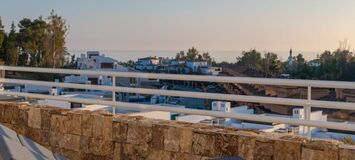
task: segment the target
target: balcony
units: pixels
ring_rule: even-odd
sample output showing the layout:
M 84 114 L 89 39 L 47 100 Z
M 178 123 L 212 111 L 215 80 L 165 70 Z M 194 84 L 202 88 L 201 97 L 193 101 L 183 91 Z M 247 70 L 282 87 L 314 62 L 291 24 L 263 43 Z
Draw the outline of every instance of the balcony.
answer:
M 271 115 L 261 115 L 170 107 L 166 106 L 123 102 L 112 99 L 112 101 L 76 98 L 1 90 L 0 94 L 21 97 L 73 102 L 77 103 L 106 105 L 115 108 L 170 112 L 242 120 L 251 122 L 276 123 L 305 127 L 304 137 L 273 134 L 265 133 L 253 130 L 213 126 L 202 124 L 195 124 L 171 121 L 148 119 L 137 116 L 129 116 L 98 111 L 94 112 L 78 110 L 71 110 L 48 107 L 36 107 L 32 105 L 12 103 L 2 103 L 0 107 L 1 115 L 0 122 L 20 133 L 53 150 L 73 159 L 84 159 L 91 155 L 97 158 L 112 158 L 116 157 L 137 159 L 141 158 L 146 159 L 153 158 L 171 159 L 175 157 L 191 159 L 211 158 L 225 156 L 237 156 L 247 159 L 276 159 L 288 157 L 298 157 L 298 159 L 316 158 L 327 159 L 339 159 L 343 156 L 354 156 L 354 149 L 339 142 L 334 141 L 311 139 L 311 127 L 315 127 L 354 132 L 355 124 L 312 120 L 311 107 L 334 109 L 355 110 L 355 103 L 343 102 L 334 102 L 311 99 L 312 88 L 332 88 L 355 89 L 355 82 L 274 79 L 239 77 L 233 77 L 162 74 L 99 71 L 39 68 L 0 66 L 0 70 L 28 72 L 69 74 L 82 75 L 111 76 L 113 81 L 117 78 L 122 77 L 129 78 L 133 77 L 141 78 L 190 81 L 267 85 L 307 87 L 307 99 L 300 99 L 241 95 L 184 91 L 137 88 L 114 86 L 107 86 L 40 81 L 17 79 L 11 79 L 4 77 L 0 79 L 0 83 L 26 84 L 62 88 L 73 88 L 89 90 L 99 90 L 111 92 L 114 97 L 117 92 L 170 96 L 243 102 L 273 104 L 292 106 L 302 106 L 305 114 L 303 119 Z M 288 148 L 284 146 L 293 146 Z

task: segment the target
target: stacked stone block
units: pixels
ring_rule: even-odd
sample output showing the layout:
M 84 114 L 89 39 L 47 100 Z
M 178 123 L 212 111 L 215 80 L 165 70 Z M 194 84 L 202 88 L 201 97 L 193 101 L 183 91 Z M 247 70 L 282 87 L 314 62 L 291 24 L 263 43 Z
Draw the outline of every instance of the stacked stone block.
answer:
M 115 115 L 102 111 L 98 111 L 94 112 L 81 110 L 70 110 L 51 107 L 41 107 L 18 103 L 0 103 L 0 123 L 4 124 L 17 132 L 26 136 L 57 153 L 63 155 L 69 159 L 97 159 L 134 160 L 138 159 L 163 160 L 200 160 L 219 157 L 232 157 L 238 156 L 249 160 L 267 160 L 271 159 L 280 160 L 351 160 L 355 159 L 355 146 L 345 145 L 337 141 L 318 140 L 314 139 L 310 140 L 301 137 L 278 134 L 264 133 L 252 130 L 238 129 L 221 127 L 201 124 L 195 124 L 172 121 L 148 119 L 142 117 L 122 115 Z

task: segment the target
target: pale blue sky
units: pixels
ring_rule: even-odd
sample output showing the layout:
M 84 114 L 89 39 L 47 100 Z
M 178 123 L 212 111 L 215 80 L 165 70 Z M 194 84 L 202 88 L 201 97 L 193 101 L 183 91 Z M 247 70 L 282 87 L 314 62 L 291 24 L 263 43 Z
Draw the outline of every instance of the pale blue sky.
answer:
M 195 46 L 203 50 L 242 50 L 252 48 L 256 48 L 263 51 L 285 51 L 291 47 L 298 51 L 322 51 L 326 49 L 336 49 L 339 40 L 348 39 L 351 44 L 355 44 L 355 0 L 343 0 L 339 1 L 333 0 L 100 0 L 0 0 L 0 15 L 8 29 L 12 20 L 16 22 L 23 17 L 34 18 L 41 15 L 47 16 L 52 9 L 65 18 L 70 26 L 70 31 L 67 41 L 67 45 L 70 50 L 87 50 L 91 49 L 110 50 L 176 50 L 185 49 L 191 46 Z

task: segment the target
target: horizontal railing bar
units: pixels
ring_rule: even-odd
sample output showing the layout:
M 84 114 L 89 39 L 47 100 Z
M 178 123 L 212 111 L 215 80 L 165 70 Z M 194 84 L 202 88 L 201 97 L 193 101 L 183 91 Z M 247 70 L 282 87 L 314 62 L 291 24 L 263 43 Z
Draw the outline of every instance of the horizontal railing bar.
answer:
M 93 75 L 100 76 L 107 75 L 105 76 L 126 77 L 148 78 L 153 79 L 178 80 L 187 81 L 215 82 L 224 83 L 233 83 L 254 84 L 267 85 L 290 86 L 294 86 L 305 87 L 312 86 L 310 87 L 331 88 L 338 88 L 355 89 L 355 82 L 332 81 L 316 80 L 297 80 L 289 79 L 267 78 L 238 77 L 217 76 L 197 75 L 185 75 L 181 76 L 181 74 L 163 74 L 151 73 L 129 72 L 105 71 L 78 70 L 70 69 L 55 69 L 47 68 L 25 67 L 0 66 L 0 70 L 20 71 L 25 72 L 55 73 L 64 74 L 70 74 Z
M 206 99 L 223 100 L 243 102 L 258 103 L 274 104 L 292 106 L 304 106 L 308 105 L 314 107 L 336 109 L 355 110 L 355 103 L 341 102 L 336 102 L 316 100 L 295 99 L 289 98 L 268 97 L 256 96 L 234 95 L 230 94 L 212 93 L 195 92 L 187 91 L 177 91 L 169 90 L 151 89 L 139 88 L 121 87 L 117 87 L 97 85 L 92 85 L 69 83 L 49 82 L 28 80 L 12 79 L 8 79 L 0 78 L 0 82 L 6 83 L 19 84 L 27 84 L 43 86 L 56 87 L 69 88 L 86 89 L 116 92 L 118 92 L 144 94 L 184 97 Z
M 302 106 L 309 105 L 313 107 L 325 108 L 338 109 L 351 110 L 355 110 L 355 103 L 341 102 L 335 102 L 316 100 L 295 99 L 289 98 L 268 97 L 256 96 L 234 95 L 230 94 L 212 93 L 195 92 L 187 91 L 176 91 L 168 90 L 152 89 L 138 88 L 122 87 L 118 87 L 95 85 L 77 84 L 69 83 L 49 82 L 26 80 L 12 79 L 8 79 L 0 78 L 0 82 L 18 84 L 27 84 L 44 86 L 53 87 L 72 88 L 83 89 L 97 90 L 115 92 L 133 93 L 142 94 L 146 94 L 168 96 L 174 96 L 192 98 L 223 100 L 242 102 L 259 103 L 274 104 L 292 106 Z
M 162 111 L 176 113 L 182 113 L 189 114 L 210 116 L 215 117 L 232 118 L 236 119 L 253 121 L 273 123 L 282 123 L 294 125 L 298 125 L 316 127 L 335 129 L 340 130 L 355 131 L 355 125 L 351 124 L 332 122 L 314 121 L 298 119 L 294 118 L 276 117 L 260 115 L 252 115 L 248 114 L 232 113 L 213 111 L 202 110 L 194 109 L 178 108 L 163 106 L 142 104 L 121 102 L 106 101 L 102 101 L 89 99 L 73 98 L 65 97 L 53 96 L 37 94 L 28 93 L 14 92 L 0 91 L 0 95 L 10 95 L 14 96 L 27 97 L 41 99 L 45 99 L 62 101 L 66 101 L 78 103 L 89 104 L 97 104 L 111 106 L 116 106 L 120 107 L 124 109 L 133 109 L 153 111 Z

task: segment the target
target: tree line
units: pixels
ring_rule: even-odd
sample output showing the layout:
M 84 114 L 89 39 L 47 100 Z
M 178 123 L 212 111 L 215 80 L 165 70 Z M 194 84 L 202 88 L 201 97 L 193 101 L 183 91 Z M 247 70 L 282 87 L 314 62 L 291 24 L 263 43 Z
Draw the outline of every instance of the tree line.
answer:
M 69 54 L 65 45 L 65 39 L 67 35 L 68 31 L 68 27 L 65 20 L 63 18 L 52 11 L 48 17 L 44 18 L 41 16 L 37 18 L 32 20 L 28 18 L 24 18 L 18 22 L 17 27 L 14 22 L 11 25 L 10 31 L 8 32 L 5 31 L 0 16 L 0 61 L 7 65 L 20 66 L 43 67 L 48 67 L 55 68 L 62 67 L 70 61 Z
M 192 47 L 188 49 L 187 52 L 183 51 L 181 51 L 177 53 L 176 54 L 175 59 L 177 60 L 181 60 L 198 61 L 198 60 L 203 61 L 212 62 L 212 58 L 210 54 L 208 53 L 210 52 L 205 52 L 201 54 L 199 52 L 195 47 Z
M 275 53 L 268 52 L 263 55 L 255 49 L 248 51 L 244 51 L 241 56 L 237 57 L 237 61 L 234 65 L 234 67 L 244 68 L 247 73 L 260 73 L 256 76 L 273 77 L 278 77 L 282 74 L 289 74 L 290 78 L 301 79 L 313 79 L 328 80 L 332 80 L 355 81 L 355 74 L 352 73 L 355 71 L 355 55 L 348 49 L 340 48 L 333 51 L 325 51 L 317 56 L 315 59 L 307 61 L 301 53 L 298 54 L 283 62 Z
M 266 77 L 271 76 L 275 76 L 281 74 L 285 69 L 285 67 L 281 61 L 278 57 L 277 54 L 271 52 L 265 53 L 262 57 L 262 54 L 253 48 L 252 50 L 248 51 L 244 51 L 242 52 L 242 56 L 237 57 L 237 62 L 236 64 L 240 67 L 242 67 L 250 73 L 251 72 L 255 74 L 260 73 L 264 73 Z
M 293 56 L 286 60 L 282 60 L 276 53 L 270 52 L 262 53 L 254 49 L 247 51 L 243 51 L 240 56 L 236 57 L 236 63 L 230 63 L 226 62 L 216 63 L 208 52 L 201 53 L 194 47 L 190 48 L 186 51 L 181 51 L 176 54 L 175 59 L 180 60 L 187 60 L 196 61 L 200 60 L 209 62 L 214 66 L 223 66 L 237 69 L 249 76 L 268 77 L 279 77 L 282 75 L 288 75 L 292 78 L 297 79 L 311 79 L 330 80 L 355 81 L 355 74 L 352 73 L 355 71 L 355 56 L 353 52 L 351 52 L 346 42 L 341 42 L 338 49 L 331 51 L 325 51 L 320 54 L 318 54 L 316 58 L 308 61 L 304 58 L 303 54 L 300 53 L 295 56 Z
M 294 66 L 289 67 L 288 71 L 294 78 L 311 79 L 334 80 L 353 81 L 355 80 L 355 76 L 353 73 L 355 70 L 355 57 L 352 51 L 340 49 L 336 49 L 335 51 L 325 51 L 319 55 L 318 55 L 316 59 L 309 61 L 304 60 L 303 56 L 301 56 L 297 60 Z

